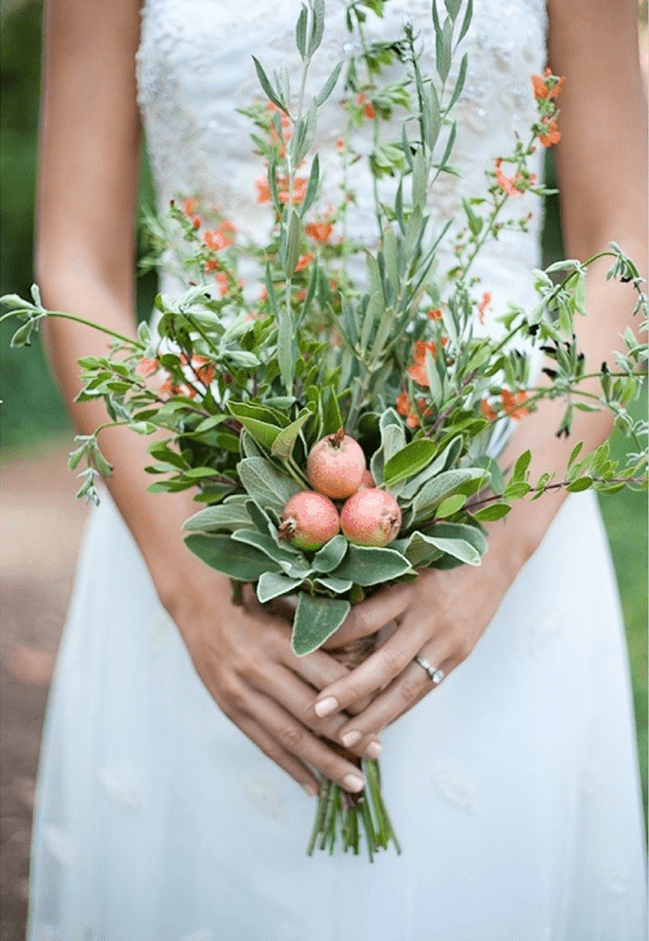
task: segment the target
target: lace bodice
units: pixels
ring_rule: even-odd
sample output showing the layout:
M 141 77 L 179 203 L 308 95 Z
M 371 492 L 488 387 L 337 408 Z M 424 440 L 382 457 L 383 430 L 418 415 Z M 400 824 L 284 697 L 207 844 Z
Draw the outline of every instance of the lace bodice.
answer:
M 255 53 L 270 74 L 283 63 L 297 76 L 299 60 L 293 36 L 300 5 L 297 0 L 249 0 L 236 6 L 217 0 L 144 0 L 141 43 L 137 56 L 139 99 L 145 122 L 160 205 L 177 196 L 199 195 L 231 218 L 242 233 L 251 237 L 267 229 L 272 219 L 268 207 L 257 202 L 255 180 L 264 176 L 264 164 L 250 142 L 251 121 L 236 111 L 263 97 L 250 56 Z M 511 153 L 517 132 L 526 138 L 535 113 L 530 74 L 542 72 L 545 62 L 546 10 L 542 0 L 474 0 L 473 21 L 462 45 L 469 54 L 469 68 L 464 89 L 455 111 L 459 128 L 452 160 L 462 176 L 443 175 L 436 183 L 430 205 L 433 222 L 439 225 L 456 212 L 462 195 L 479 195 L 485 188 L 484 169 L 493 168 L 495 157 Z M 353 53 L 354 46 L 345 25 L 346 0 L 327 0 L 325 38 L 312 63 L 307 91 L 317 92 L 339 60 Z M 497 259 L 529 273 L 536 263 L 541 208 L 537 198 L 524 196 L 516 199 L 515 212 L 532 211 L 534 217 L 528 233 L 508 233 L 482 257 L 483 272 Z M 405 17 L 412 21 L 425 44 L 423 67 L 433 71 L 431 52 L 434 46 L 429 0 L 389 0 L 383 21 L 370 14 L 366 27 L 368 39 L 398 35 Z M 316 143 L 324 173 L 321 207 L 334 202 L 340 171 L 334 145 L 344 126 L 345 115 L 340 103 L 342 81 L 320 113 Z M 349 220 L 349 233 L 371 242 L 375 237 L 369 171 L 359 168 L 353 183 L 358 195 L 358 209 Z

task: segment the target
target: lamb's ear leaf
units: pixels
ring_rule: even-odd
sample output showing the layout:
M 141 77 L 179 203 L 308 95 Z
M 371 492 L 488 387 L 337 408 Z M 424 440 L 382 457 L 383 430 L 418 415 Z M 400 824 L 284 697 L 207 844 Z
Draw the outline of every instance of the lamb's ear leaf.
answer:
M 315 597 L 302 593 L 300 595 L 293 623 L 292 646 L 297 656 L 303 656 L 319 648 L 337 629 L 343 622 L 351 607 L 350 602 L 344 600 Z
M 254 582 L 265 572 L 270 571 L 280 572 L 280 566 L 254 547 L 240 543 L 234 543 L 229 535 L 209 535 L 201 533 L 190 533 L 183 538 L 187 547 L 205 563 L 220 572 L 237 581 Z

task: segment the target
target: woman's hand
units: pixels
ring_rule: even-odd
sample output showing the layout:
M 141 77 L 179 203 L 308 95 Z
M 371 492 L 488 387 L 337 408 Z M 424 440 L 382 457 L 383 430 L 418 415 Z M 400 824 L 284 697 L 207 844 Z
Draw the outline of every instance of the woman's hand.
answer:
M 199 582 L 172 599 L 166 599 L 166 604 L 180 630 L 199 676 L 219 707 L 262 751 L 314 795 L 318 792 L 319 783 L 313 768 L 351 792 L 361 791 L 365 781 L 358 766 L 321 738 L 338 741 L 341 727 L 349 716 L 339 715 L 323 719 L 316 715 L 313 706 L 314 694 L 322 688 L 342 678 L 348 669 L 322 650 L 300 658 L 291 651 L 291 624 L 282 618 L 269 616 L 247 593 L 247 605 L 234 605 L 226 596 L 229 586 L 223 577 L 207 569 L 199 572 Z M 380 747 L 374 735 L 364 741 L 358 740 L 353 752 L 360 757 L 376 757 Z
M 416 581 L 399 584 L 383 590 L 353 608 L 344 624 L 331 640 L 337 645 L 368 635 L 396 621 L 396 626 L 376 651 L 354 670 L 323 689 L 317 699 L 314 711 L 322 717 L 338 714 L 338 710 L 348 710 L 366 697 L 372 696 L 370 704 L 353 718 L 347 718 L 339 729 L 339 741 L 348 748 L 385 728 L 435 688 L 426 670 L 414 658 L 420 655 L 446 676 L 469 656 L 490 622 L 509 584 L 509 579 L 496 574 L 491 564 L 483 569 L 465 566 L 447 571 L 433 569 L 422 571 Z

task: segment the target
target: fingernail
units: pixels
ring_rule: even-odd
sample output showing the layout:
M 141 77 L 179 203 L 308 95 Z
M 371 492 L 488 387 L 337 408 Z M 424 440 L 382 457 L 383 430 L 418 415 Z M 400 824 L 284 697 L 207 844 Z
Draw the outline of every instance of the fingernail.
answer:
M 315 711 L 318 716 L 322 718 L 330 714 L 338 709 L 338 701 L 333 697 L 328 697 L 315 704 Z
M 361 791 L 364 787 L 364 780 L 358 776 L 353 774 L 348 774 L 343 779 L 343 784 L 346 790 L 354 792 Z
M 303 786 L 305 790 L 310 796 L 315 797 L 318 795 L 319 791 L 316 785 L 312 783 L 304 783 Z
M 382 751 L 382 745 L 378 741 L 374 741 L 367 746 L 366 753 L 369 758 L 376 760 L 380 755 Z
M 362 738 L 362 733 L 356 730 L 352 730 L 341 737 L 341 741 L 344 746 L 348 748 L 357 742 Z

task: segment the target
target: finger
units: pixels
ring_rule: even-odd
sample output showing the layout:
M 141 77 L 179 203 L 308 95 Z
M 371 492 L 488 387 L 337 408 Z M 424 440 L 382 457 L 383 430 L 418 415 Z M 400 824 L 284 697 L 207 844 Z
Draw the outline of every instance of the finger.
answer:
M 363 713 L 346 722 L 339 732 L 339 741 L 349 747 L 349 741 L 370 741 L 384 729 L 408 711 L 426 696 L 433 692 L 439 684 L 434 684 L 419 664 L 413 663 L 378 696 Z M 453 658 L 439 661 L 446 678 L 458 663 Z
M 359 767 L 347 759 L 320 739 L 300 723 L 281 706 L 268 696 L 260 693 L 251 697 L 247 706 L 250 714 L 282 747 L 286 751 L 300 761 L 306 763 L 346 790 L 355 793 L 362 791 L 365 785 L 364 777 Z
M 421 649 L 428 637 L 431 629 L 419 619 L 417 626 L 411 621 L 402 625 L 368 658 L 345 676 L 322 690 L 316 700 L 315 711 L 322 718 L 336 711 L 347 709 L 351 704 L 357 702 L 379 690 L 400 675 Z
M 412 583 L 403 582 L 382 590 L 366 600 L 354 605 L 342 625 L 328 640 L 324 645 L 325 649 L 334 648 L 369 635 L 381 629 L 403 613 L 411 602 L 412 594 Z
M 285 771 L 312 796 L 317 796 L 319 792 L 319 782 L 315 775 L 301 762 L 291 754 L 269 735 L 250 717 L 239 713 L 236 717 L 232 719 L 245 735 L 250 739 L 272 760 Z
M 257 688 L 274 699 L 299 721 L 317 735 L 338 742 L 341 727 L 346 723 L 348 716 L 339 713 L 326 719 L 320 719 L 314 711 L 313 689 L 302 681 L 286 668 L 265 673 L 258 678 Z M 375 736 L 361 738 L 360 734 L 350 751 L 362 758 L 376 758 L 380 752 L 380 743 Z

